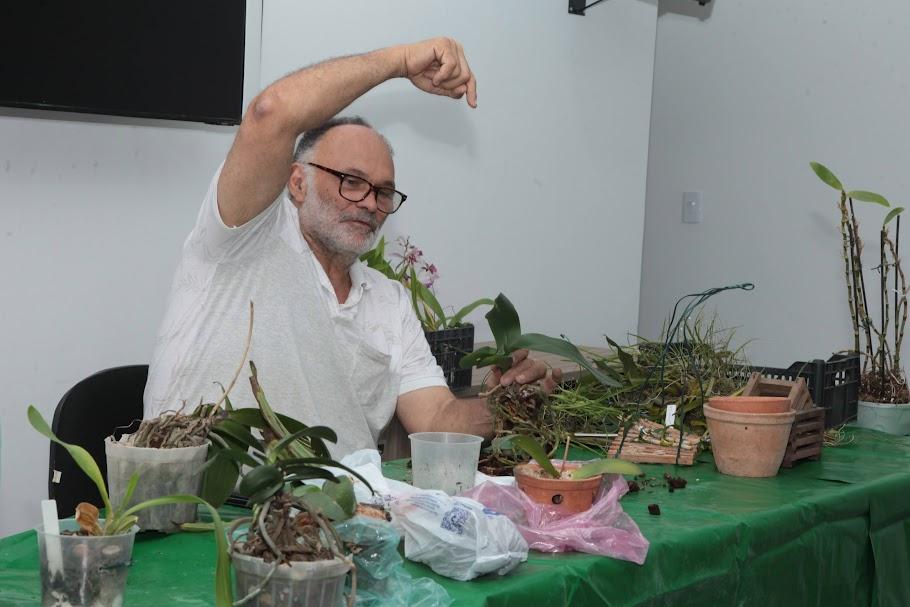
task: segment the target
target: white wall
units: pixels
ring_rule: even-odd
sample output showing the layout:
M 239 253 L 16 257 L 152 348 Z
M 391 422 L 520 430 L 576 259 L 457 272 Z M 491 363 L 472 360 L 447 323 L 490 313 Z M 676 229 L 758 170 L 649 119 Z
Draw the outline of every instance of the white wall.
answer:
M 897 0 L 865 2 L 766 0 L 755 2 L 717 0 L 702 10 L 688 0 L 661 0 L 658 21 L 639 326 L 641 334 L 656 337 L 673 301 L 680 295 L 708 287 L 750 280 L 756 284 L 754 292 L 721 294 L 716 300 L 721 322 L 737 328 L 738 338 L 757 340 L 748 347 L 753 362 L 783 366 L 853 346 L 846 301 L 835 192 L 820 182 L 807 166 L 810 160 L 820 161 L 837 173 L 848 188 L 874 190 L 905 205 L 910 182 L 906 109 L 910 79 L 906 59 L 910 51 L 910 4 Z M 704 218 L 701 224 L 681 223 L 682 192 L 703 191 Z M 876 255 L 877 231 L 883 212 L 863 212 L 867 250 Z
M 410 0 L 393 3 L 357 0 L 341 3 L 302 3 L 296 0 L 275 0 L 266 4 L 263 20 L 262 78 L 265 83 L 317 58 L 346 54 L 447 33 L 462 42 L 478 80 L 479 108 L 472 111 L 466 104 L 420 94 L 406 81 L 388 82 L 356 102 L 347 113 L 360 113 L 388 136 L 396 150 L 397 182 L 410 199 L 385 227 L 387 236 L 410 235 L 442 272 L 437 287 L 443 305 L 458 307 L 479 297 L 493 297 L 502 290 L 515 304 L 526 330 L 564 334 L 581 343 L 601 345 L 603 332 L 626 332 L 636 325 L 651 83 L 656 2 L 618 0 L 596 6 L 584 18 L 567 14 L 567 2 L 546 0 L 474 1 Z M 491 336 L 482 315 L 477 315 L 481 340 Z
M 513 299 L 528 330 L 567 334 L 579 342 L 601 344 L 601 333 L 621 334 L 637 324 L 646 163 L 657 0 L 611 0 L 578 17 L 566 14 L 566 3 L 541 0 L 376 3 L 365 0 L 337 3 L 266 0 L 263 19 L 262 83 L 323 58 L 441 34 L 460 38 L 479 79 L 479 109 L 417 92 L 404 82 L 389 83 L 372 92 L 354 107 L 389 136 L 397 150 L 398 183 L 411 196 L 404 210 L 388 224 L 387 235 L 410 234 L 440 268 L 439 292 L 443 302 L 454 306 L 502 291 Z M 0 274 L 3 278 L 0 332 L 4 351 L 0 365 L 2 445 L 0 481 L 0 536 L 35 524 L 37 501 L 46 494 L 47 445 L 26 425 L 25 408 L 33 403 L 49 418 L 60 396 L 79 379 L 108 366 L 147 362 L 181 244 L 192 222 L 211 174 L 229 148 L 232 129 L 21 112 L 0 112 Z

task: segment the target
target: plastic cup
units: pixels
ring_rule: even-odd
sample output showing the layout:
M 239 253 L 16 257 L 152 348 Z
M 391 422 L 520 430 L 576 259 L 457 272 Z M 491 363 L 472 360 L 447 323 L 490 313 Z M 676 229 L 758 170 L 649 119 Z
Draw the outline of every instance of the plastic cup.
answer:
M 423 489 L 439 489 L 450 495 L 462 492 L 473 487 L 479 459 L 480 448 L 483 438 L 475 435 L 446 432 L 424 432 L 410 434 L 413 483 L 415 487 Z
M 97 605 L 122 606 L 128 570 L 131 560 L 134 538 L 139 527 L 135 526 L 128 533 L 114 536 L 88 536 L 62 535 L 45 533 L 43 525 L 36 528 L 39 550 L 42 606 L 64 605 L 93 607 Z M 60 531 L 72 531 L 80 529 L 73 519 L 59 521 Z

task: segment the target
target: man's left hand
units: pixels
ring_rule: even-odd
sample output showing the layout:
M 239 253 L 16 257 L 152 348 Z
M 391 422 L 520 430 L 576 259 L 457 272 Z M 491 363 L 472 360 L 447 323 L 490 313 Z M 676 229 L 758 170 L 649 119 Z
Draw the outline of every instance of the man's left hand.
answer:
M 512 353 L 513 365 L 504 373 L 495 366 L 487 380 L 488 389 L 500 385 L 507 386 L 514 383 L 523 384 L 533 383 L 539 380 L 542 389 L 548 394 L 553 392 L 558 384 L 562 381 L 562 370 L 557 368 L 551 370 L 544 362 L 527 357 L 529 353 L 527 349 L 521 349 Z

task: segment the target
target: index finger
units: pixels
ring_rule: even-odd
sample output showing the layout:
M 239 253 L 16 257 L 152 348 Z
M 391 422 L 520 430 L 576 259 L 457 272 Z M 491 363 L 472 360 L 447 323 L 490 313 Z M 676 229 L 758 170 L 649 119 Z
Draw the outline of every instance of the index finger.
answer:
M 470 68 L 464 53 L 463 48 L 459 42 L 457 44 L 458 53 L 462 63 L 469 72 L 470 76 L 466 83 L 466 95 L 467 101 L 470 107 L 475 108 L 477 107 L 477 86 L 476 79 L 473 72 Z
M 512 354 L 513 367 L 524 360 L 528 357 L 529 353 L 528 349 L 524 349 L 515 350 Z

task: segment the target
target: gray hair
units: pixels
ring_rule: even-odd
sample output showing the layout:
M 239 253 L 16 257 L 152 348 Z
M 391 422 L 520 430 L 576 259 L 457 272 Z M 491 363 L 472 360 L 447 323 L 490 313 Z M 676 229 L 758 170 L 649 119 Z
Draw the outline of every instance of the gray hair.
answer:
M 332 118 L 325 122 L 321 125 L 307 131 L 302 134 L 297 144 L 294 156 L 296 162 L 304 163 L 309 159 L 313 149 L 320 139 L 330 130 L 335 127 L 347 125 L 351 125 L 362 126 L 375 131 L 381 138 L 387 147 L 390 155 L 394 155 L 393 149 L 389 141 L 370 124 L 366 120 L 359 116 L 342 116 Z

